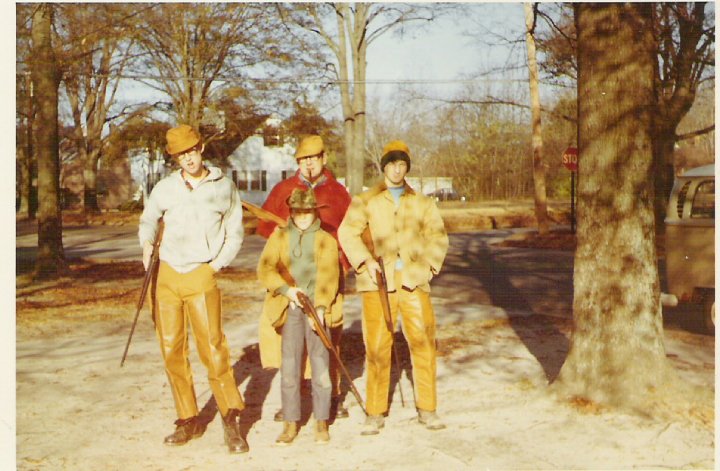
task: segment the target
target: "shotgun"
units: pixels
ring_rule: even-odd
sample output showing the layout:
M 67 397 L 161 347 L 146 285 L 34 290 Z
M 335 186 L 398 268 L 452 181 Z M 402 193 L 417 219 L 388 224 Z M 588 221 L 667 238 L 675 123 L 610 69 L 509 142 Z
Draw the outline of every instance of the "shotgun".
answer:
M 316 332 L 320 338 L 323 344 L 334 356 L 343 374 L 349 383 L 350 388 L 362 410 L 367 417 L 367 412 L 365 408 L 361 397 L 354 384 L 350 375 L 340 357 L 325 329 L 322 322 L 318 316 L 314 306 L 308 296 L 304 293 L 298 291 L 297 297 L 303 312 L 311 318 L 316 328 Z
M 153 249 L 149 266 L 145 274 L 140 296 L 136 307 L 136 311 L 120 365 L 121 367 L 124 365 L 133 334 L 150 285 L 153 284 L 153 297 L 157 278 L 157 274 L 159 266 L 159 249 L 163 234 L 164 226 L 162 219 L 160 219 L 156 239 L 153 245 Z M 151 311 L 152 309 L 153 322 L 155 322 L 154 315 L 154 302 Z
M 376 280 L 386 326 L 391 335 L 392 343 L 392 353 L 395 359 L 395 364 L 398 371 L 398 388 L 400 393 L 401 403 L 403 407 L 405 407 L 405 403 L 403 391 L 401 383 L 401 375 L 402 371 L 400 367 L 398 354 L 394 336 L 394 327 L 392 321 L 387 287 L 387 283 L 384 264 L 381 256 L 377 258 L 380 270 L 376 272 Z
M 262 208 L 262 207 L 255 205 L 246 201 L 241 201 L 242 206 L 244 207 L 251 213 L 260 219 L 266 221 L 273 222 L 280 227 L 286 227 L 288 222 L 275 214 Z

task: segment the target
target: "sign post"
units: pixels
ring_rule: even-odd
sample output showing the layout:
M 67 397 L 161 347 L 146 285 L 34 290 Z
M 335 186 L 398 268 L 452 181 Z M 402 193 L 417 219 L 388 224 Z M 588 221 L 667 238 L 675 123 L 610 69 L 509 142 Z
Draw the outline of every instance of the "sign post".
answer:
M 576 232 L 575 203 L 575 177 L 578 167 L 578 151 L 577 147 L 569 146 L 564 152 L 562 156 L 562 163 L 571 173 L 571 230 L 573 234 Z

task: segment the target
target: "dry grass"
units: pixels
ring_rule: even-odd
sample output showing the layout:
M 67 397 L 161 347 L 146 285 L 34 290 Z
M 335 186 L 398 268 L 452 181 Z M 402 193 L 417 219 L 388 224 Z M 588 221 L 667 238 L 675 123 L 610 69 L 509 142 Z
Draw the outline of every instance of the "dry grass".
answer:
M 144 277 L 144 271 L 141 262 L 126 262 L 94 263 L 87 261 L 72 261 L 65 275 L 57 280 L 38 282 L 23 287 L 19 285 L 16 291 L 16 324 L 19 332 L 40 330 L 46 334 L 69 331 L 71 325 L 80 322 L 104 321 L 111 326 L 127 324 L 136 310 Z M 246 320 L 256 318 L 260 310 L 263 295 L 253 270 L 224 269 L 218 276 L 217 280 L 223 296 L 224 321 Z M 148 311 L 147 304 L 142 310 Z

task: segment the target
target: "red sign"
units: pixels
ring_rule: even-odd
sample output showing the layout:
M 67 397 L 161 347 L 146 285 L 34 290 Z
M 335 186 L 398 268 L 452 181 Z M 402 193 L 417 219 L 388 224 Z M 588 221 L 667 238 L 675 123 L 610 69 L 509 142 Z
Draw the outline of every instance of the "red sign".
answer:
M 568 170 L 573 171 L 577 171 L 578 165 L 578 149 L 572 146 L 567 148 L 564 152 L 562 156 L 562 163 Z

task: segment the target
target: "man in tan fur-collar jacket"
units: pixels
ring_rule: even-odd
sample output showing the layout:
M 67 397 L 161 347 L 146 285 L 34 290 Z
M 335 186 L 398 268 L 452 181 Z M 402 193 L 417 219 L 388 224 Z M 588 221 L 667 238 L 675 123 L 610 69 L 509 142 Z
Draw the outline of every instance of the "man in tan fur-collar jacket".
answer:
M 156 330 L 178 416 L 175 432 L 165 438 L 166 445 L 182 445 L 204 433 L 207 424 L 200 420 L 189 361 L 188 322 L 192 327 L 199 356 L 208 371 L 209 383 L 223 420 L 225 441 L 230 453 L 248 452 L 248 447 L 240 432 L 239 416 L 244 404 L 236 385 L 225 335 L 222 330 L 220 294 L 214 274 L 233 261 L 243 241 L 242 207 L 238 192 L 231 181 L 218 168 L 205 166 L 202 157 L 203 145 L 199 134 L 191 126 L 183 125 L 168 130 L 166 150 L 181 167 L 156 185 L 147 201 L 140 220 L 139 237 L 143 250 L 143 263 L 148 269 L 153 243 L 158 233 L 159 219 L 163 220 L 164 230 L 159 251 L 160 264 L 153 307 Z
M 404 180 L 410 168 L 409 148 L 401 141 L 392 141 L 385 146 L 381 162 L 384 178 L 383 182 L 354 198 L 338 230 L 340 244 L 357 274 L 357 290 L 362 292 L 363 306 L 362 324 L 366 353 L 367 391 L 367 417 L 361 435 L 376 435 L 384 424 L 384 416 L 387 412 L 393 333 L 389 332 L 385 323 L 375 274 L 380 269 L 377 259 L 382 256 L 386 273 L 392 322 L 394 327 L 399 313 L 402 318 L 402 329 L 410 349 L 412 360 L 415 398 L 419 422 L 434 431 L 445 427 L 437 415 L 436 380 L 435 318 L 429 295 L 431 278 L 439 273 L 448 248 L 448 237 L 439 212 L 433 200 L 414 191 Z

